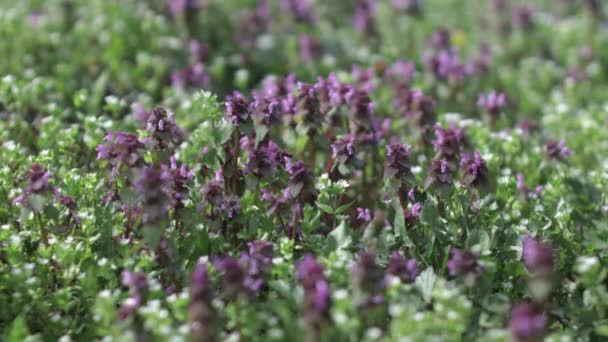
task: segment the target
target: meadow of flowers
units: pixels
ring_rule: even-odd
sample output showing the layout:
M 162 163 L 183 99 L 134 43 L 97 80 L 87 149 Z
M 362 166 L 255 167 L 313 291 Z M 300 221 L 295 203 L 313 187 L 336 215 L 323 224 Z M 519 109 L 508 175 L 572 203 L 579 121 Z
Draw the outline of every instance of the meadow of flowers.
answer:
M 0 0 L 0 200 L 0 341 L 600 341 L 608 338 L 608 2 L 593 0 Z

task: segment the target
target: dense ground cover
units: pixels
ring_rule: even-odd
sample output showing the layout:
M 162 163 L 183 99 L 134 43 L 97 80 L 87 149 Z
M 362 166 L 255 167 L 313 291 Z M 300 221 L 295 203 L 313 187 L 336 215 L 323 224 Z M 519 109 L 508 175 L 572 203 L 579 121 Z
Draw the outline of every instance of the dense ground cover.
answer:
M 0 200 L 0 331 L 5 341 L 171 340 L 356 341 L 480 340 L 484 341 L 599 340 L 608 338 L 608 297 L 605 262 L 608 257 L 608 113 L 608 27 L 602 1 L 426 0 L 148 0 L 0 0 Z

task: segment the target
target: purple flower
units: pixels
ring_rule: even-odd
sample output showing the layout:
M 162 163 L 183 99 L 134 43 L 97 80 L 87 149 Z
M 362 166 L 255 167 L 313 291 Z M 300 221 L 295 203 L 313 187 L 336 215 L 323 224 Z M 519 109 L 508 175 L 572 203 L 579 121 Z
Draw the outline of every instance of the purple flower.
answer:
M 416 71 L 415 64 L 411 61 L 406 62 L 402 60 L 397 60 L 391 65 L 387 68 L 385 73 L 385 77 L 395 82 L 402 84 L 410 84 L 413 78 Z
M 254 94 L 254 102 L 250 106 L 251 116 L 256 122 L 265 126 L 270 126 L 279 123 L 281 118 L 282 106 L 280 101 L 276 98 L 268 96 L 261 96 L 258 94 Z
M 309 35 L 301 34 L 298 39 L 299 51 L 301 59 L 306 63 L 311 63 L 318 59 L 321 54 L 321 45 L 317 39 Z
M 52 174 L 44 169 L 44 167 L 39 164 L 34 164 L 30 170 L 26 172 L 24 176 L 27 180 L 27 186 L 23 190 L 22 194 L 13 200 L 12 204 L 21 204 L 28 200 L 29 195 L 41 195 L 49 192 L 55 194 L 57 193 L 57 190 L 52 186 L 48 183 Z M 37 210 L 43 209 L 41 208 L 31 208 Z
M 196 39 L 190 39 L 188 43 L 189 54 L 190 58 L 194 63 L 199 62 L 206 62 L 208 59 L 210 51 L 208 45 L 202 43 Z
M 297 87 L 298 91 L 295 100 L 295 115 L 301 118 L 302 123 L 309 129 L 308 134 L 312 134 L 323 120 L 320 110 L 320 105 L 314 85 L 300 82 L 298 82 Z
M 148 134 L 148 138 L 144 141 L 147 145 L 151 145 L 152 149 L 173 149 L 180 143 L 183 136 L 183 133 L 180 127 L 175 122 L 173 113 L 169 112 L 164 108 L 160 107 L 156 107 L 151 112 L 146 121 L 146 130 Z
M 165 192 L 166 184 L 166 180 L 163 176 L 162 172 L 152 167 L 147 167 L 140 172 L 135 182 L 135 188 L 140 200 L 142 216 L 142 224 L 147 225 L 154 225 L 167 218 L 168 206 L 170 202 L 170 198 Z
M 391 0 L 392 7 L 398 10 L 406 11 L 410 13 L 418 13 L 420 10 L 421 4 L 421 0 Z
M 415 225 L 419 218 L 421 213 L 422 205 L 420 202 L 417 202 L 413 204 L 411 208 L 405 208 L 404 211 L 404 217 L 405 223 L 407 227 L 411 227 Z
M 434 48 L 439 50 L 443 49 L 447 49 L 451 47 L 451 32 L 446 27 L 440 27 L 432 33 L 430 42 Z
M 288 185 L 291 198 L 296 198 L 304 202 L 313 203 L 317 195 L 314 185 L 314 180 L 312 175 L 308 170 L 302 161 L 292 162 L 290 158 L 285 158 L 286 162 L 286 168 L 290 178 Z
M 452 172 L 449 165 L 447 161 L 443 159 L 439 160 L 432 160 L 428 173 L 427 179 L 425 185 L 425 189 L 432 185 L 444 186 L 451 184 L 452 180 Z
M 206 207 L 209 203 L 215 207 L 219 207 L 222 201 L 224 193 L 223 185 L 221 176 L 217 178 L 212 180 L 211 180 L 204 185 L 201 189 L 201 194 L 203 207 Z
M 188 65 L 178 70 L 173 72 L 171 76 L 172 86 L 177 89 L 192 88 L 198 88 L 209 89 L 211 85 L 211 77 L 204 63 L 200 62 L 197 62 L 192 65 Z
M 121 165 L 125 165 L 129 167 L 133 167 L 141 163 L 143 159 L 140 153 L 144 146 L 142 142 L 138 139 L 137 135 L 124 132 L 110 131 L 104 138 L 104 143 L 97 146 L 97 160 L 107 160 L 112 168 L 112 175 L 116 175 L 117 172 Z
M 443 49 L 438 52 L 430 55 L 428 54 L 422 55 L 426 66 L 438 80 L 443 80 L 450 79 L 461 83 L 466 78 L 466 68 L 460 61 L 459 57 L 455 52 L 448 49 Z
M 355 156 L 355 138 L 349 134 L 337 140 L 331 146 L 333 157 L 336 160 L 340 163 L 345 164 L 353 160 Z
M 534 196 L 538 197 L 542 194 L 543 186 L 536 186 L 533 190 L 529 188 L 529 187 L 525 185 L 524 178 L 522 173 L 518 173 L 516 176 L 517 184 L 517 189 L 521 191 L 523 195 L 527 197 Z
M 565 144 L 564 140 L 561 140 L 558 142 L 554 140 L 550 140 L 545 143 L 545 147 L 547 155 L 553 160 L 566 161 L 572 152 Z
M 169 11 L 172 16 L 177 16 L 188 11 L 197 11 L 199 8 L 198 0 L 169 0 L 168 3 Z
M 486 185 L 488 181 L 488 170 L 485 162 L 482 158 L 478 151 L 475 151 L 473 157 L 468 153 L 462 153 L 461 155 L 462 181 L 466 186 L 479 186 Z
M 249 296 L 255 296 L 264 288 L 266 280 L 271 270 L 274 253 L 272 244 L 264 240 L 259 240 L 248 243 L 249 251 L 241 253 L 239 259 L 229 256 L 216 259 L 214 264 L 217 271 L 221 273 L 223 288 L 225 293 L 228 297 L 233 298 L 239 294 L 243 294 Z
M 371 222 L 371 212 L 369 208 L 357 208 L 357 219 L 367 223 Z
M 410 146 L 406 147 L 399 143 L 393 140 L 387 147 L 385 167 L 385 178 L 390 178 L 395 177 L 399 179 L 409 179 L 413 178 L 413 174 L 411 172 L 411 167 L 409 159 L 409 147 Z
M 296 89 L 297 85 L 295 74 L 290 74 L 285 77 L 269 76 L 265 77 L 262 82 L 262 92 L 263 96 L 271 98 L 276 98 L 285 97 L 290 94 Z
M 277 195 L 271 194 L 268 190 L 263 188 L 261 191 L 262 194 L 261 199 L 263 201 L 270 202 L 270 207 L 267 212 L 268 216 L 272 215 L 277 211 L 280 216 L 280 212 L 288 208 L 290 199 L 291 199 L 289 187 L 288 189 L 287 187 L 282 195 Z
M 264 177 L 270 177 L 274 175 L 279 165 L 283 164 L 286 153 L 279 150 L 275 143 L 271 140 L 269 140 L 265 143 L 261 142 L 255 150 L 253 146 L 248 146 L 249 152 L 247 165 L 245 166 L 244 173 L 248 174 L 252 174 L 259 178 Z
M 314 23 L 315 19 L 314 10 L 314 0 L 281 0 L 281 7 L 283 11 L 288 13 L 292 15 L 296 21 L 311 23 Z
M 377 0 L 358 0 L 353 18 L 353 25 L 357 31 L 367 33 L 365 32 L 369 32 L 373 29 L 374 19 L 376 12 Z
M 351 74 L 355 85 L 360 89 L 368 93 L 372 91 L 374 87 L 374 83 L 375 73 L 373 68 L 369 68 L 365 69 L 357 65 L 352 66 Z
M 241 123 L 247 122 L 250 116 L 248 100 L 239 92 L 235 91 L 232 95 L 228 95 L 225 102 L 226 110 L 225 114 L 228 119 L 236 126 L 237 126 Z
M 540 241 L 531 236 L 528 235 L 523 238 L 522 245 L 522 257 L 524 264 L 528 271 L 539 277 L 544 278 L 550 277 L 553 273 L 554 263 L 554 255 L 552 245 Z
M 143 301 L 147 293 L 147 276 L 141 272 L 133 272 L 124 270 L 121 274 L 121 283 L 125 286 L 129 288 L 130 297 L 125 300 L 119 309 L 118 316 L 119 320 L 123 320 L 136 313 Z
M 477 107 L 484 109 L 487 114 L 494 120 L 498 119 L 499 116 L 504 107 L 507 105 L 506 94 L 493 91 L 487 94 L 480 94 L 477 103 Z
M 194 170 L 188 170 L 186 164 L 182 164 L 179 168 L 174 156 L 170 156 L 170 168 L 166 165 L 162 164 L 162 178 L 166 180 L 165 187 L 165 192 L 170 195 L 173 201 L 173 208 L 177 210 L 184 207 L 183 201 L 187 196 L 188 189 L 186 184 L 194 178 Z
M 518 6 L 513 10 L 512 19 L 514 26 L 518 28 L 523 31 L 529 31 L 534 28 L 534 11 L 530 7 L 521 5 L 523 6 Z
M 391 256 L 386 270 L 387 278 L 395 277 L 400 279 L 402 283 L 413 283 L 417 277 L 421 273 L 417 267 L 417 261 L 413 259 L 406 260 L 398 251 L 394 251 Z
M 77 209 L 77 204 L 73 198 L 73 197 L 66 195 L 59 195 L 59 203 L 62 205 L 67 209 L 68 213 L 68 220 L 71 220 L 74 224 L 79 225 L 81 224 L 81 219 L 79 216 L 76 211 Z
M 452 256 L 447 265 L 449 272 L 450 276 L 460 276 L 477 275 L 481 273 L 482 269 L 481 265 L 479 265 L 477 256 L 470 251 L 466 250 L 461 250 L 456 248 L 452 248 L 451 251 Z
M 394 104 L 398 112 L 402 114 L 413 122 L 414 128 L 424 133 L 429 129 L 427 128 L 436 122 L 435 101 L 433 98 L 424 95 L 422 91 L 418 89 L 411 89 L 407 84 L 398 84 L 395 88 Z
M 548 323 L 548 316 L 544 309 L 542 309 L 538 304 L 523 302 L 514 306 L 510 313 L 509 326 L 514 341 L 519 342 L 526 342 L 541 341 L 545 334 Z
M 455 127 L 443 129 L 439 124 L 435 124 L 435 133 L 436 139 L 432 141 L 436 154 L 435 159 L 445 159 L 450 162 L 454 162 L 458 160 L 462 148 L 467 144 L 467 140 L 464 129 Z
M 221 199 L 220 206 L 221 207 L 217 208 L 222 215 L 225 219 L 230 220 L 234 219 L 240 214 L 241 210 L 240 202 L 240 198 L 236 196 L 226 196 Z
M 268 29 L 271 20 L 269 7 L 266 0 L 258 0 L 255 9 L 247 11 L 244 16 L 239 19 L 239 27 L 235 39 L 236 43 L 241 46 L 241 51 L 247 51 L 244 49 L 255 48 L 257 37 Z
M 214 262 L 214 267 L 221 274 L 222 287 L 224 294 L 229 298 L 234 298 L 241 294 L 245 293 L 244 281 L 245 277 L 245 272 L 242 268 L 241 265 L 237 259 L 231 256 L 226 256 L 222 258 L 217 258 Z
M 298 274 L 298 278 L 304 289 L 303 309 L 305 319 L 312 328 L 318 331 L 322 323 L 329 320 L 329 312 L 331 305 L 331 296 L 329 283 L 325 277 L 323 268 L 315 259 L 312 255 L 306 254 L 298 263 L 296 268 Z
M 203 262 L 199 262 L 195 267 L 192 273 L 190 283 L 190 302 L 188 306 L 188 320 L 190 323 L 190 333 L 193 341 L 215 341 L 216 331 L 215 323 L 217 314 L 212 304 L 213 296 L 213 288 L 207 272 L 207 264 Z
M 525 119 L 516 125 L 518 126 L 517 127 L 525 133 L 529 135 L 530 135 L 534 132 L 537 131 L 538 128 L 535 122 L 529 119 Z
M 245 274 L 243 281 L 243 285 L 250 296 L 256 295 L 264 288 L 266 280 L 267 279 L 272 267 L 272 258 L 274 257 L 273 244 L 264 240 L 259 240 L 248 243 L 249 253 L 242 253 L 239 259 L 239 262 Z
M 341 83 L 338 79 L 335 73 L 330 73 L 324 83 L 325 87 L 322 88 L 327 91 L 327 95 L 330 103 L 334 108 L 340 107 L 342 105 L 346 104 L 348 95 L 353 93 L 354 89 L 352 85 L 348 84 Z M 315 88 L 318 92 L 322 87 L 318 82 L 315 86 Z
M 379 294 L 385 287 L 385 276 L 383 271 L 376 261 L 376 254 L 370 251 L 364 251 L 359 254 L 359 258 L 352 267 L 351 271 L 355 287 L 367 295 L 367 299 L 361 305 L 366 306 L 374 303 L 374 297 L 379 296 Z

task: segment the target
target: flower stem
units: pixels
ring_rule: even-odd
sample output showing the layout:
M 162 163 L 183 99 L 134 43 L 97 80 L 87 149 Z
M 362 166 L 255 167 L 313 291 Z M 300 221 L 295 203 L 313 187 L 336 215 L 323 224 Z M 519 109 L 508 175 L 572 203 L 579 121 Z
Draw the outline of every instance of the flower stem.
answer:
M 43 242 L 47 247 L 49 245 L 48 232 L 44 223 L 42 220 L 42 217 L 39 212 L 36 212 L 35 215 L 37 220 L 39 224 L 39 227 Z

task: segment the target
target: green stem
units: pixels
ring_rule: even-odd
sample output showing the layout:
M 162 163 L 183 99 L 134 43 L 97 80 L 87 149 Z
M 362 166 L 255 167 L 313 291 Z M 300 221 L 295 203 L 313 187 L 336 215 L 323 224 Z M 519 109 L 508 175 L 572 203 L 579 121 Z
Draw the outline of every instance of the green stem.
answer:
M 39 223 L 39 227 L 43 242 L 47 247 L 49 245 L 48 232 L 46 229 L 46 227 L 42 220 L 42 217 L 39 212 L 36 212 L 35 215 L 38 222 Z

